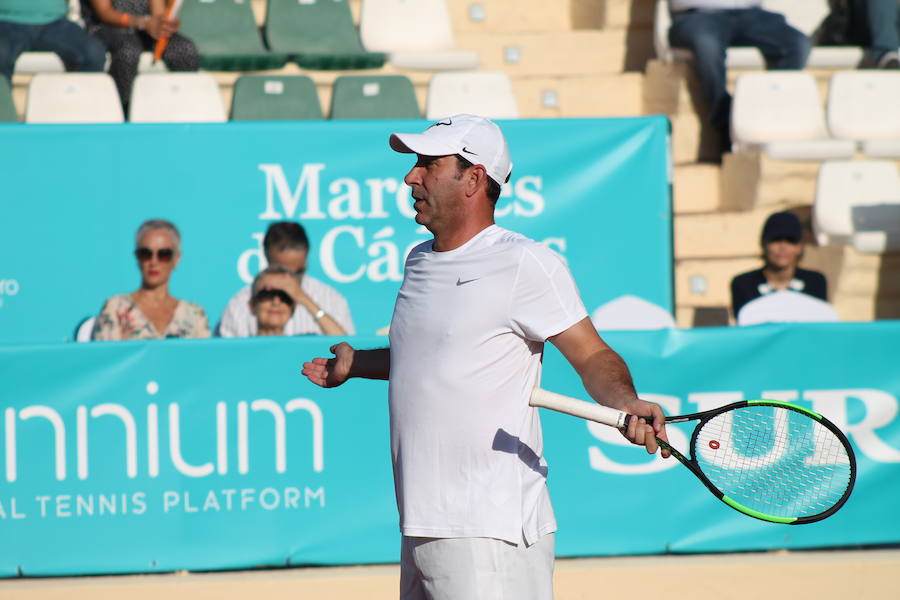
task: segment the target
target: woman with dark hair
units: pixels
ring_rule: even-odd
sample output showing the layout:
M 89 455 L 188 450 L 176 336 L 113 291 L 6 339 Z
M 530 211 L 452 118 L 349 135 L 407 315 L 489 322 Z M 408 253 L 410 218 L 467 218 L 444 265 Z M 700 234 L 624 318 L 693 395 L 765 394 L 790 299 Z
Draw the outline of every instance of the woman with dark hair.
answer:
M 172 297 L 168 289 L 169 280 L 180 259 L 180 235 L 174 224 L 164 220 L 150 220 L 143 223 L 137 231 L 135 254 L 141 275 L 141 284 L 138 290 L 130 294 L 120 294 L 107 299 L 96 321 L 92 338 L 96 340 L 156 339 L 174 337 L 201 338 L 210 336 L 207 317 L 204 311 L 199 305 Z
M 803 235 L 802 226 L 798 218 L 792 212 L 784 211 L 770 215 L 764 225 L 761 236 L 764 264 L 762 268 L 747 272 L 734 277 L 731 283 L 732 307 L 735 318 L 745 304 L 761 296 L 781 290 L 790 290 L 803 293 L 827 302 L 827 283 L 823 274 L 817 271 L 803 269 L 798 266 L 803 254 Z
M 199 67 L 199 53 L 191 40 L 177 33 L 181 22 L 177 19 L 165 20 L 166 0 L 80 0 L 87 31 L 105 44 L 111 55 L 110 74 L 114 79 L 127 116 L 133 82 L 137 74 L 139 58 L 142 51 L 153 51 L 159 38 L 169 38 L 162 59 L 170 71 L 196 71 Z

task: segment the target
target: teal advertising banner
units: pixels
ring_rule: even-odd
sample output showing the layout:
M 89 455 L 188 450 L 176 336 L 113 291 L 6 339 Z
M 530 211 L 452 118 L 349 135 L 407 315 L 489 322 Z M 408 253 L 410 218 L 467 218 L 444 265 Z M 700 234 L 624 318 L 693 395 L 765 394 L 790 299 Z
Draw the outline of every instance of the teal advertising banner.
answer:
M 268 566 L 397 562 L 399 555 L 399 533 L 390 468 L 386 383 L 354 380 L 331 391 L 315 387 L 298 374 L 302 361 L 325 354 L 333 339 L 306 337 L 55 344 L 0 347 L 0 576 L 18 576 L 232 569 Z M 559 523 L 557 555 L 578 556 L 856 546 L 900 542 L 900 524 L 893 499 L 900 497 L 900 370 L 900 322 L 778 325 L 737 328 L 608 333 L 605 338 L 630 364 L 640 395 L 660 402 L 670 414 L 692 412 L 744 398 L 766 397 L 794 401 L 826 415 L 847 433 L 857 453 L 859 472 L 855 493 L 837 514 L 819 523 L 799 526 L 773 525 L 742 516 L 718 501 L 678 462 L 651 457 L 608 428 L 549 411 L 542 414 L 551 494 Z M 578 376 L 555 350 L 547 346 L 543 387 L 583 398 Z M 685 450 L 687 431 L 671 425 L 668 436 L 677 447 Z M 361 348 L 380 346 L 384 337 L 356 337 L 351 342 Z
M 431 236 L 414 222 L 409 189 L 402 181 L 415 159 L 389 150 L 388 137 L 394 131 L 423 131 L 430 123 L 416 120 L 192 124 L 42 125 L 0 125 L 0 343 L 41 343 L 70 340 L 79 322 L 99 312 L 106 297 L 135 290 L 141 281 L 133 255 L 135 229 L 147 218 L 168 218 L 181 229 L 184 255 L 170 282 L 173 296 L 201 304 L 215 325 L 229 299 L 260 270 L 262 236 L 271 222 L 294 219 L 306 226 L 312 245 L 309 274 L 333 286 L 348 299 L 358 335 L 374 335 L 385 331 L 408 249 Z M 514 169 L 497 207 L 497 223 L 548 244 L 568 259 L 589 310 L 626 293 L 673 310 L 671 214 L 668 171 L 668 121 L 659 116 L 628 119 L 513 120 L 500 122 L 510 144 Z

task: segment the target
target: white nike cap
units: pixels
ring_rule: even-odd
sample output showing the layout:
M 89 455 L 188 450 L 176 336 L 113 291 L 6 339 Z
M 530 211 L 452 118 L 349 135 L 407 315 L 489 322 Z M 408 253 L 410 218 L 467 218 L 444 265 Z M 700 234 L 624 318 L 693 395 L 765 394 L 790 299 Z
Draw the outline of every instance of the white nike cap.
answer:
M 501 130 L 494 122 L 483 117 L 467 114 L 460 114 L 435 122 L 421 134 L 407 133 L 395 133 L 390 136 L 390 145 L 393 150 L 402 153 L 413 153 L 429 156 L 459 155 L 473 163 L 483 166 L 490 178 L 500 185 L 508 181 L 512 168 L 508 146 Z

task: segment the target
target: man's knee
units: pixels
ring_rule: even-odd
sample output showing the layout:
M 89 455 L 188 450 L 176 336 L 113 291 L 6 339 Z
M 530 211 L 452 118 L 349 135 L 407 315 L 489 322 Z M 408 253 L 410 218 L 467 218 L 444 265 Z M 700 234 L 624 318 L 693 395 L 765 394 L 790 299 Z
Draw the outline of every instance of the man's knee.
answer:
M 88 35 L 85 42 L 81 68 L 78 70 L 96 72 L 103 71 L 105 67 L 107 50 L 104 44 L 97 39 Z
M 727 49 L 727 42 L 722 37 L 713 23 L 686 21 L 678 21 L 672 27 L 669 34 L 670 42 L 674 47 L 689 49 L 695 56 L 714 57 L 724 56 Z
M 795 29 L 788 27 L 785 32 L 782 45 L 780 52 L 782 56 L 773 58 L 768 56 L 769 64 L 770 68 L 784 70 L 802 70 L 805 66 L 809 54 L 811 50 L 811 41 L 806 35 Z

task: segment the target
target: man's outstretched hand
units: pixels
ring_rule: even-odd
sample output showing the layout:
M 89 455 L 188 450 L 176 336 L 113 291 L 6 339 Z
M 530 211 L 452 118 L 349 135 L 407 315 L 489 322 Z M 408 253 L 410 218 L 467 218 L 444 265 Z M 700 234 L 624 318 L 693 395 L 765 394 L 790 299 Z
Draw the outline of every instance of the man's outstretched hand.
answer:
M 332 388 L 340 385 L 350 378 L 350 372 L 355 352 L 354 348 L 344 341 L 330 347 L 330 351 L 335 355 L 331 358 L 318 357 L 304 363 L 301 373 L 313 383 L 324 388 Z

